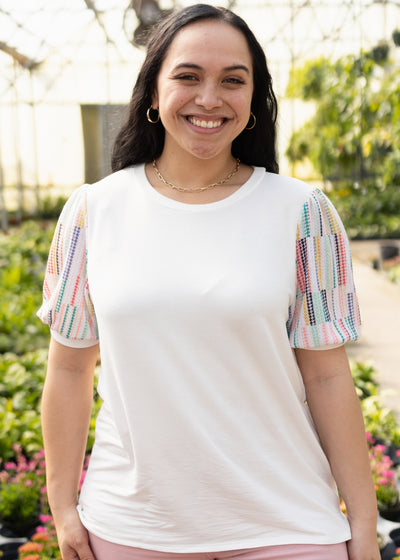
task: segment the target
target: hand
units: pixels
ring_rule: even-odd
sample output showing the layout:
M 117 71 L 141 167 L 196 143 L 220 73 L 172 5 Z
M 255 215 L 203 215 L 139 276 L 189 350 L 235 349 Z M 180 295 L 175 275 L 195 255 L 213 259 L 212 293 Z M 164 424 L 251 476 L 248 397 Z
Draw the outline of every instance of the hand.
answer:
M 357 530 L 352 527 L 352 538 L 347 544 L 347 548 L 349 560 L 380 560 L 381 556 L 377 540 L 376 530 L 368 531 L 361 529 Z
M 80 520 L 79 515 L 74 506 L 62 511 L 53 512 L 60 551 L 63 560 L 96 560 L 89 545 L 88 533 Z

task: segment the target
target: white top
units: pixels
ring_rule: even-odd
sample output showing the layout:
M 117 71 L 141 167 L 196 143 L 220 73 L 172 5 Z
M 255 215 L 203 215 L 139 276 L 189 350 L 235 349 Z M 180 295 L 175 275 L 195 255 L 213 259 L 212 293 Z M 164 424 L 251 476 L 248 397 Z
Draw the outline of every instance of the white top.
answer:
M 94 185 L 78 188 L 63 209 L 50 253 L 40 317 L 49 324 L 56 339 L 69 346 L 87 346 L 99 340 L 102 364 L 98 390 L 104 402 L 97 420 L 96 439 L 78 507 L 83 524 L 98 537 L 121 544 L 169 552 L 202 552 L 294 543 L 337 543 L 351 538 L 348 523 L 340 511 L 337 493 L 327 460 L 321 448 L 305 400 L 304 386 L 291 347 L 324 348 L 357 338 L 359 320 L 347 240 L 335 210 L 322 193 L 301 182 L 255 169 L 251 177 L 239 190 L 221 201 L 205 204 L 185 204 L 160 195 L 146 180 L 143 164 L 117 172 Z

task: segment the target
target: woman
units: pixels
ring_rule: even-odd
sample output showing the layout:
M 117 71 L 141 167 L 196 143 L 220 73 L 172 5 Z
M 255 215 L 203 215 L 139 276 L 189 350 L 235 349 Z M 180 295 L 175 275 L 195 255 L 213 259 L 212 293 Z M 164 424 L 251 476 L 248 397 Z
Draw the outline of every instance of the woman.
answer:
M 113 159 L 114 174 L 92 186 L 85 185 L 73 193 L 62 213 L 51 250 L 40 317 L 51 326 L 52 338 L 42 408 L 49 499 L 64 559 L 240 559 L 247 560 L 287 559 L 378 560 L 375 494 L 370 473 L 361 414 L 342 343 L 358 338 L 359 319 L 346 236 L 335 210 L 321 192 L 301 182 L 277 175 L 275 140 L 276 103 L 263 51 L 243 20 L 226 9 L 196 4 L 168 17 L 154 33 L 131 99 L 129 116 L 116 141 Z M 91 408 L 93 376 L 100 341 L 102 366 L 98 387 L 104 402 L 96 424 L 96 440 L 78 504 L 77 492 Z M 348 519 L 341 514 L 335 481 L 347 506 Z

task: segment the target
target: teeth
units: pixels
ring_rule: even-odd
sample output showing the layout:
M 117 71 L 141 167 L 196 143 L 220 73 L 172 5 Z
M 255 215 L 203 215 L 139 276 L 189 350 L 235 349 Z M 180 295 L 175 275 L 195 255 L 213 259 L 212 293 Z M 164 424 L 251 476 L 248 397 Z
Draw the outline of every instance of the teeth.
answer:
M 221 119 L 217 121 L 209 121 L 197 119 L 192 117 L 188 117 L 189 122 L 190 122 L 196 126 L 203 128 L 209 129 L 216 128 L 222 125 L 223 120 Z

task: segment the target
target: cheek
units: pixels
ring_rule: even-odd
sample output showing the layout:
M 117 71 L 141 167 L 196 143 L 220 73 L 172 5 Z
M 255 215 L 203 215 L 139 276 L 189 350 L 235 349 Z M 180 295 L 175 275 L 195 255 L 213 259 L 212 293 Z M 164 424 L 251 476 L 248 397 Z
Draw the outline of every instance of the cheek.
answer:
M 243 123 L 247 123 L 249 119 L 251 111 L 251 100 L 249 101 L 246 100 L 241 103 L 236 105 L 235 109 L 238 117 L 240 126 L 244 125 L 243 124 Z
M 244 94 L 240 92 L 235 93 L 231 98 L 231 104 L 236 108 L 238 112 L 250 112 L 251 105 L 252 99 L 252 95 Z
M 172 91 L 166 91 L 160 97 L 159 104 L 160 102 L 160 107 L 164 112 L 169 113 L 169 116 L 173 117 L 175 112 L 179 112 L 180 109 L 186 105 L 189 100 L 187 95 L 179 93 Z

